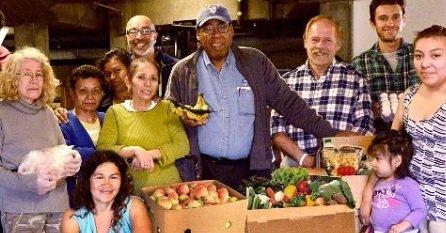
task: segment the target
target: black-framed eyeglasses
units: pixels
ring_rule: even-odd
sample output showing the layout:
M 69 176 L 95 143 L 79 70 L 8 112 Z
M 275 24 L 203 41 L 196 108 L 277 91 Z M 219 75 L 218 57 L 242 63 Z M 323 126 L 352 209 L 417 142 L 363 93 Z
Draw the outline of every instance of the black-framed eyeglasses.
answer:
M 231 24 L 223 23 L 216 26 L 210 25 L 206 25 L 202 27 L 201 28 L 204 34 L 209 35 L 213 34 L 213 33 L 216 29 L 219 33 L 223 34 L 228 32 Z
M 127 30 L 126 34 L 130 36 L 131 37 L 136 37 L 138 33 L 141 33 L 143 35 L 150 35 L 152 33 L 156 33 L 156 30 L 153 30 L 149 27 L 144 28 L 140 29 L 134 28 Z

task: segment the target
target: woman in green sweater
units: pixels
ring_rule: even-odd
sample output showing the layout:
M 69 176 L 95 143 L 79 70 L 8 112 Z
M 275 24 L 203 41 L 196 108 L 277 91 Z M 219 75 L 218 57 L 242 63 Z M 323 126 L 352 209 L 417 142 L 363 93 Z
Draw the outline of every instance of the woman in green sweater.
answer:
M 157 97 L 159 82 L 159 77 L 158 66 L 153 62 L 146 59 L 137 59 L 131 62 L 129 73 L 129 77 L 125 82 L 132 95 L 132 99 L 128 100 L 121 104 L 113 105 L 106 113 L 103 126 L 98 139 L 97 148 L 100 150 L 112 150 L 116 152 L 121 156 L 132 160 L 132 165 L 130 171 L 133 177 L 134 183 L 134 194 L 139 195 L 142 187 L 154 185 L 167 184 L 181 181 L 178 171 L 175 165 L 175 160 L 188 154 L 189 150 L 189 143 L 183 126 L 177 115 L 175 115 L 173 105 L 169 102 L 165 100 L 161 100 Z

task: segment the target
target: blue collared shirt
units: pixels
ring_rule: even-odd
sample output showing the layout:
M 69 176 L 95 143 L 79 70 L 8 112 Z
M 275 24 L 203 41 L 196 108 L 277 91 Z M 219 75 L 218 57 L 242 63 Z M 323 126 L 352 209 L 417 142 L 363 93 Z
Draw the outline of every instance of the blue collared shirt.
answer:
M 198 128 L 198 139 L 200 152 L 218 158 L 220 157 L 235 160 L 245 158 L 249 155 L 252 145 L 254 130 L 254 97 L 251 89 L 243 75 L 237 70 L 235 58 L 231 50 L 220 72 L 214 67 L 205 51 L 200 54 L 197 65 L 198 83 L 198 87 L 199 93 L 203 93 L 205 99 L 211 110 L 214 110 L 210 114 L 206 124 Z

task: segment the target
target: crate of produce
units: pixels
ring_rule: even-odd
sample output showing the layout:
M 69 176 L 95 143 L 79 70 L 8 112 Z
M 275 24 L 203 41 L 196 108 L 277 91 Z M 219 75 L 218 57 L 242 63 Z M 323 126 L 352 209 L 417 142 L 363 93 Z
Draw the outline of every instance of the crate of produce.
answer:
M 303 168 L 282 168 L 273 172 L 271 180 L 257 177 L 252 177 L 242 182 L 246 187 L 246 195 L 248 199 L 248 206 L 246 231 L 249 233 L 278 232 L 295 232 L 306 233 L 314 232 L 323 233 L 334 232 L 355 233 L 355 220 L 354 209 L 355 203 L 350 188 L 346 182 L 342 181 L 339 177 L 319 176 L 310 176 L 307 170 Z
M 145 187 L 142 189 L 143 193 L 143 197 L 149 209 L 149 213 L 151 218 L 153 232 L 160 233 L 182 233 L 186 232 L 197 233 L 239 233 L 245 231 L 246 223 L 246 211 L 247 201 L 245 197 L 241 194 L 227 186 L 215 180 L 198 181 L 174 184 L 170 185 Z

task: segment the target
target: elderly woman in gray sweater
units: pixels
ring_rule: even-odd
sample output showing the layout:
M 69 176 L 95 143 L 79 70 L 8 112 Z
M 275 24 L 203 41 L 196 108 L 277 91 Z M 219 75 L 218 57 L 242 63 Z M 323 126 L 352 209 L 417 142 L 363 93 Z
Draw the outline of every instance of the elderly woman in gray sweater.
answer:
M 56 118 L 48 106 L 53 100 L 58 81 L 55 77 L 47 57 L 36 48 L 24 48 L 11 55 L 0 75 L 0 184 L 0 206 L 2 227 L 5 232 L 59 232 L 59 226 L 63 212 L 69 207 L 67 191 L 65 179 L 58 179 L 49 171 L 43 171 L 26 175 L 22 175 L 16 171 L 24 158 L 30 151 L 43 149 L 56 146 L 65 143 Z M 66 161 L 63 168 L 64 176 L 74 175 L 79 169 L 81 163 L 80 159 L 73 158 Z

